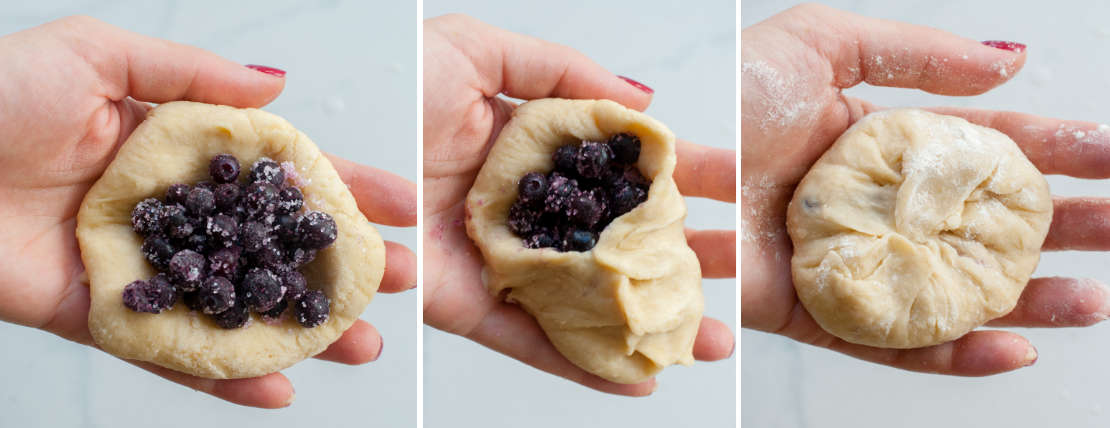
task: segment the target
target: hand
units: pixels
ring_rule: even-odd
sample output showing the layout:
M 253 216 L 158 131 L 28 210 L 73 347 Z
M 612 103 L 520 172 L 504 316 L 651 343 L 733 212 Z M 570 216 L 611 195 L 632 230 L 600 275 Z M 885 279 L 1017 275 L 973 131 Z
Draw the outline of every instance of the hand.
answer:
M 0 38 L 0 118 L 0 139 L 5 145 L 0 161 L 0 319 L 49 331 L 72 341 L 95 347 L 88 330 L 89 292 L 75 235 L 76 214 L 84 195 L 103 172 L 120 146 L 152 107 L 145 103 L 189 100 L 243 107 L 261 107 L 277 97 L 284 85 L 283 72 L 264 73 L 233 63 L 203 50 L 133 34 L 86 17 L 72 17 Z M 331 157 L 344 180 L 350 184 L 360 207 L 370 220 L 400 226 L 415 225 L 415 185 L 394 175 Z M 131 362 L 167 379 L 238 404 L 262 407 L 281 407 L 293 401 L 293 389 L 288 379 L 279 373 L 248 379 L 226 380 L 204 379 L 135 361 Z M 360 320 L 317 358 L 349 364 L 361 364 L 378 358 L 382 340 L 372 325 Z M 415 256 L 400 244 L 387 243 L 388 266 L 381 287 L 384 292 L 394 292 L 415 286 Z
M 554 348 L 533 318 L 516 305 L 499 301 L 487 291 L 481 280 L 482 257 L 464 231 L 464 199 L 501 128 L 505 125 L 516 105 L 497 95 L 501 94 L 525 100 L 550 97 L 594 99 L 611 99 L 633 109 L 644 110 L 651 101 L 651 90 L 613 75 L 572 49 L 498 29 L 464 16 L 453 15 L 426 20 L 424 30 L 424 273 L 424 322 L 439 329 L 461 335 L 540 369 L 599 390 L 624 395 L 648 395 L 654 388 L 654 380 L 628 386 L 606 381 L 573 365 Z M 682 194 L 735 202 L 735 151 L 697 146 L 680 140 L 675 178 Z M 687 232 L 688 242 L 699 256 L 704 277 L 735 277 L 735 231 L 702 230 Z M 710 318 L 702 319 L 693 354 L 700 360 L 717 360 L 730 356 L 735 336 L 724 323 Z
M 1005 82 L 1021 68 L 1026 58 L 1023 45 L 996 42 L 982 43 L 929 28 L 862 17 L 815 5 L 802 5 L 742 31 L 742 230 L 742 325 L 841 352 L 854 357 L 907 370 L 967 376 L 989 375 L 1031 365 L 1038 355 L 1027 339 L 1013 333 L 993 330 L 974 331 L 952 342 L 910 350 L 882 349 L 848 343 L 823 331 L 798 301 L 791 279 L 791 243 L 785 227 L 786 208 L 797 184 L 817 158 L 855 121 L 878 107 L 841 94 L 841 90 L 864 82 L 879 86 L 914 88 L 942 95 L 977 95 Z M 1042 173 L 1087 178 L 1110 177 L 1110 131 L 1096 124 L 1043 118 L 1019 113 L 950 108 L 933 108 L 938 113 L 960 116 L 974 123 L 997 129 L 1012 138 Z M 1031 279 L 1013 312 L 988 324 L 994 326 L 1049 327 L 1086 326 L 1110 317 L 1110 289 L 1092 280 L 1053 277 Z M 1054 218 L 1043 250 L 1110 250 L 1110 226 L 1101 220 L 1110 212 L 1110 199 L 1056 197 Z

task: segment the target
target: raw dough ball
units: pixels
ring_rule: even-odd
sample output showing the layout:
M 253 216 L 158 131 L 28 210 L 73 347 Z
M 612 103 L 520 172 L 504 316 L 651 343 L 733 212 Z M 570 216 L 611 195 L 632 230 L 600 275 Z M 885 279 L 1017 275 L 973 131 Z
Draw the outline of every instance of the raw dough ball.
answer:
M 684 232 L 685 204 L 671 176 L 676 162 L 673 135 L 665 126 L 645 115 L 610 101 L 545 99 L 528 102 L 516 109 L 510 122 L 503 128 L 466 199 L 467 231 L 482 252 L 486 264 L 484 274 L 489 291 L 517 303 L 534 316 L 556 348 L 573 363 L 594 374 L 618 383 L 637 383 L 650 378 L 668 364 L 692 364 L 692 349 L 703 309 L 699 262 L 686 242 Z M 517 197 L 517 181 L 528 172 L 553 170 L 552 155 L 558 147 L 586 140 L 601 141 L 622 131 L 640 136 L 643 148 L 637 165 L 644 176 L 652 180 L 646 201 L 606 226 L 593 250 L 582 252 L 559 252 L 551 248 L 529 249 L 507 227 L 507 212 Z
M 91 304 L 88 328 L 99 347 L 121 358 L 151 362 L 167 368 L 207 378 L 236 378 L 253 377 L 275 372 L 320 352 L 337 339 L 359 317 L 376 291 L 384 270 L 384 246 L 380 237 L 359 210 L 354 199 L 334 168 L 309 139 L 278 116 L 254 109 L 240 109 L 189 102 L 172 102 L 157 107 L 123 144 L 114 160 L 86 195 L 78 216 L 77 235 L 90 283 Z M 333 246 L 319 252 L 316 260 L 302 269 L 310 287 L 322 290 L 331 299 L 331 315 L 327 322 L 314 328 L 303 328 L 290 316 L 271 324 L 254 315 L 247 327 L 227 330 L 219 328 L 208 316 L 188 310 L 182 302 L 160 315 L 133 312 L 122 304 L 121 291 L 132 280 L 150 278 L 155 272 L 141 253 L 142 238 L 131 229 L 130 212 L 137 202 L 149 197 L 162 197 L 172 183 L 194 183 L 208 178 L 210 158 L 219 153 L 230 153 L 249 166 L 263 156 L 294 164 L 297 177 L 291 181 L 303 190 L 306 208 L 331 213 L 340 233 Z
M 1009 137 L 995 130 L 971 124 L 964 119 L 905 109 L 872 113 L 855 124 L 816 162 L 796 189 L 788 210 L 787 226 L 794 245 L 792 268 L 795 287 L 802 304 L 825 330 L 849 342 L 886 348 L 916 348 L 950 341 L 1013 309 L 1036 265 L 1052 218 L 1052 202 L 1046 181 Z

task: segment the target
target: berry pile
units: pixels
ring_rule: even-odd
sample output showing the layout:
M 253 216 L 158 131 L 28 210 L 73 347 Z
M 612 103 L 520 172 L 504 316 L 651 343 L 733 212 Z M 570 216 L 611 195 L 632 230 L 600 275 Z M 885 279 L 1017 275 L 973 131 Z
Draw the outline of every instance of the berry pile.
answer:
M 549 173 L 532 172 L 523 176 L 518 183 L 518 198 L 508 212 L 508 223 L 510 230 L 524 241 L 527 248 L 554 248 L 558 251 L 587 251 L 594 247 L 601 231 L 614 219 L 630 211 L 645 200 L 650 183 L 635 166 L 640 154 L 641 142 L 637 136 L 622 133 L 613 136 L 606 142 L 583 141 L 579 146 L 569 145 L 558 148 L 553 155 L 555 170 Z
M 137 280 L 126 286 L 123 292 L 123 305 L 137 312 L 160 313 L 172 307 L 180 297 L 189 309 L 209 314 L 220 327 L 230 329 L 246 326 L 252 309 L 266 319 L 277 319 L 292 305 L 295 319 L 307 329 L 326 322 L 329 314 L 329 300 L 323 292 L 307 288 L 306 278 L 297 270 L 314 259 L 317 251 L 331 245 L 337 237 L 336 224 L 329 214 L 316 211 L 301 213 L 305 198 L 297 187 L 285 185 L 285 172 L 279 164 L 263 157 L 250 168 L 248 183 L 239 183 L 240 164 L 234 156 L 222 154 L 212 158 L 209 167 L 212 182 L 204 181 L 195 185 L 177 184 L 170 186 L 164 199 L 149 198 L 138 203 L 131 214 L 132 229 L 143 236 L 142 252 L 148 261 L 159 273 L 149 280 Z

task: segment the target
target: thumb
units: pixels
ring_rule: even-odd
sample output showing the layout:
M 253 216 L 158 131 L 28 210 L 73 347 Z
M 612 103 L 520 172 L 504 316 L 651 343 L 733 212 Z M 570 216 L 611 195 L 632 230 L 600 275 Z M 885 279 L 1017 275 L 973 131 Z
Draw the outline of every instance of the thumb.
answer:
M 88 17 L 77 17 L 64 19 L 60 24 L 71 27 L 71 47 L 85 50 L 85 55 L 101 77 L 108 97 L 116 101 L 129 97 L 142 101 L 160 103 L 178 100 L 186 100 L 243 107 L 261 107 L 276 98 L 284 88 L 284 71 L 264 66 L 244 66 L 202 49 L 132 33 Z
M 651 88 L 632 79 L 611 73 L 579 52 L 569 47 L 514 33 L 494 27 L 464 15 L 448 15 L 429 20 L 430 27 L 442 33 L 471 60 L 481 77 L 480 88 L 487 97 L 493 97 L 500 93 L 526 100 L 551 97 L 578 99 L 609 99 L 636 110 L 644 110 L 650 104 L 653 92 Z

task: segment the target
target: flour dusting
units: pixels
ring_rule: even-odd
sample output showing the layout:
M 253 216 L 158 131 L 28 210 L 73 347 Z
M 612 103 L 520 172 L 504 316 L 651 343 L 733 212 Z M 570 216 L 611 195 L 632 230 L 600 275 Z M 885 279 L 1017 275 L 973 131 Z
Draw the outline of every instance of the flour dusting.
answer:
M 762 89 L 761 98 L 762 106 L 759 119 L 759 128 L 765 131 L 773 127 L 783 128 L 803 120 L 810 121 L 818 104 L 807 100 L 802 92 L 807 86 L 807 82 L 796 76 L 784 76 L 780 71 L 763 61 L 755 61 L 742 63 L 742 76 L 745 80 L 750 79 Z

